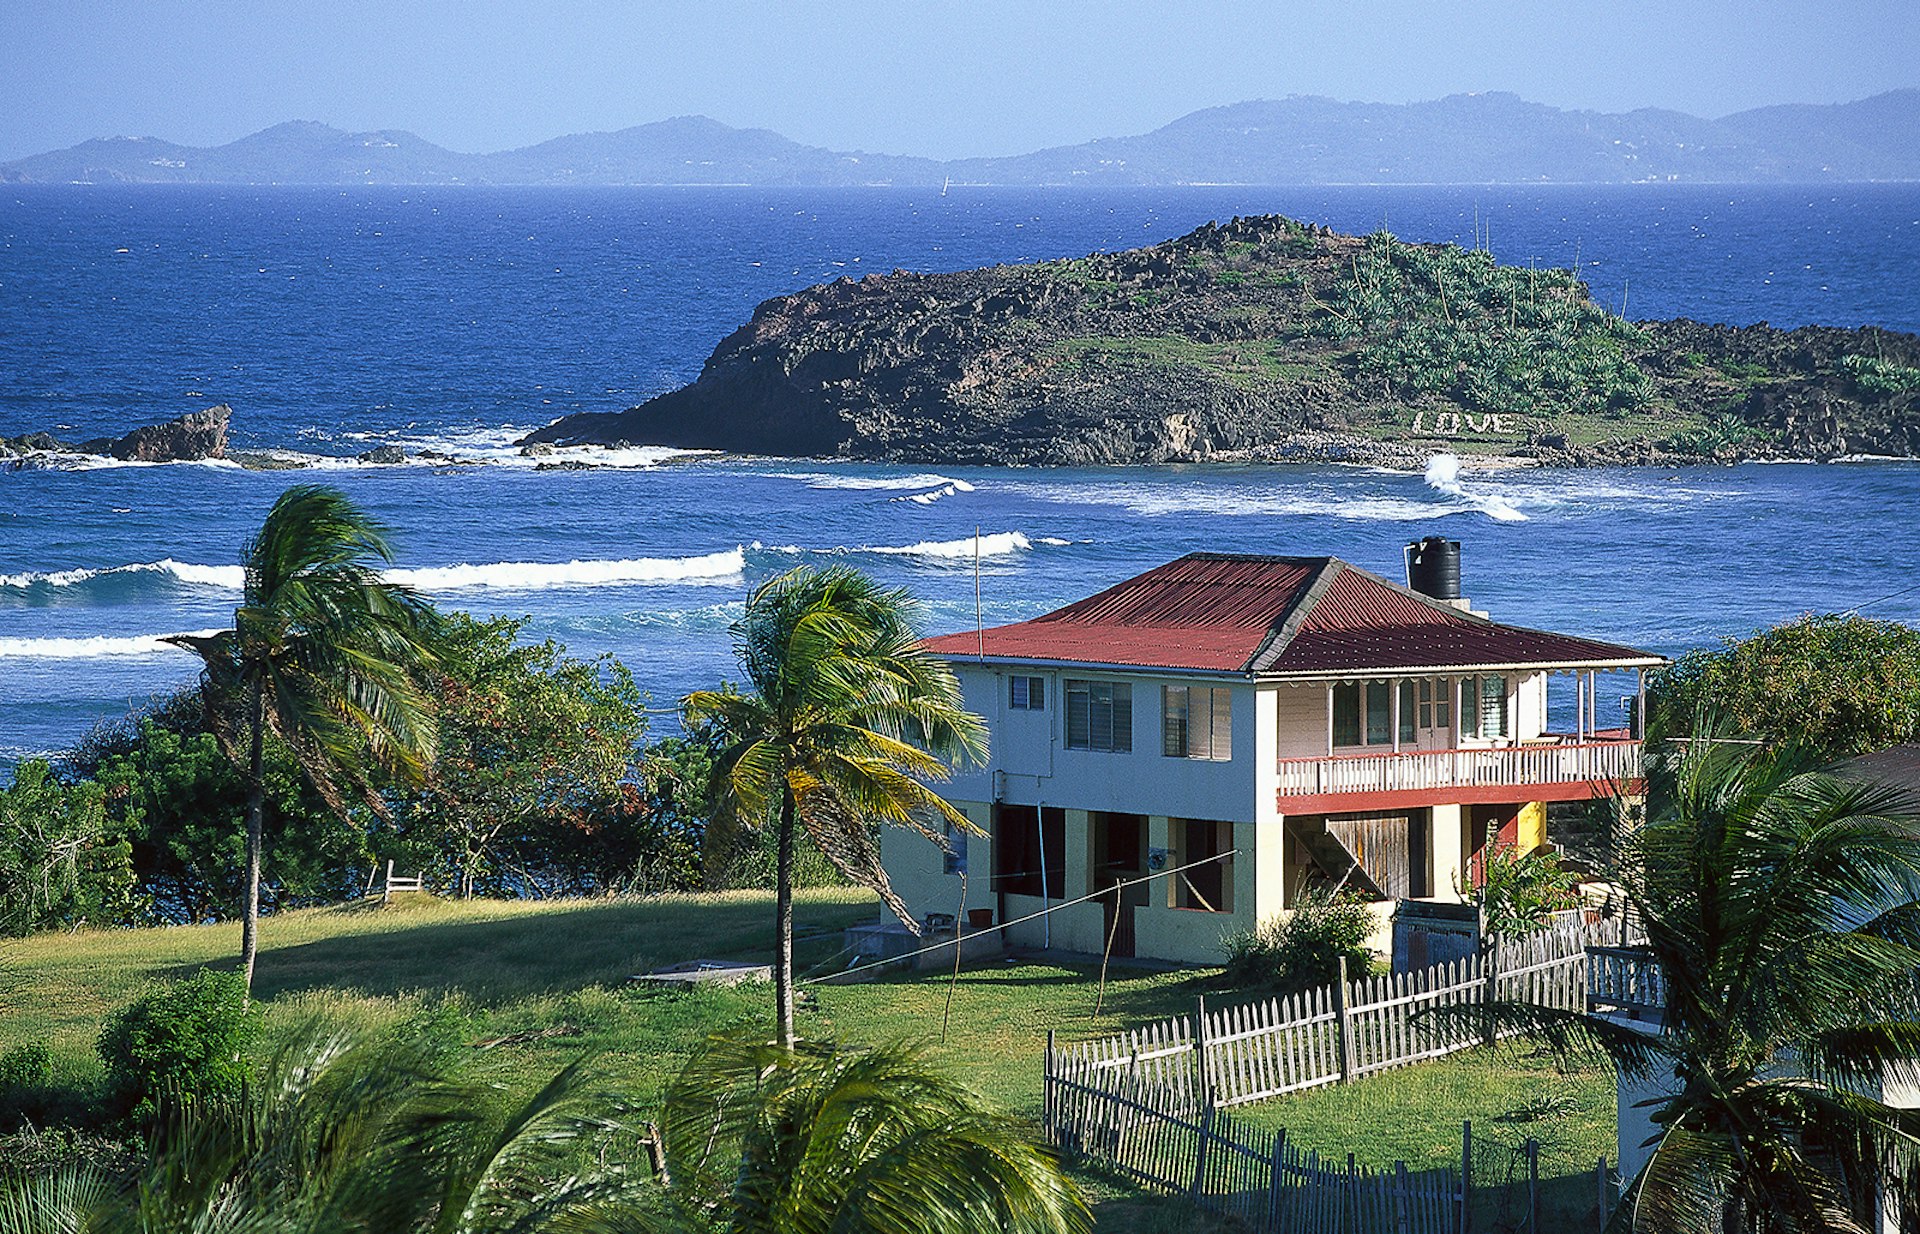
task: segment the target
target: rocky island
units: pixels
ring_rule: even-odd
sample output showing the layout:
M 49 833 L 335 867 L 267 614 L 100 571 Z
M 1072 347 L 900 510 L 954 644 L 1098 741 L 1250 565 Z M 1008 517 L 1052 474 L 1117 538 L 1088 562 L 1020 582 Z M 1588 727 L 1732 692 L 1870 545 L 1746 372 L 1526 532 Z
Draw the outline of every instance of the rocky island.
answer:
M 1573 271 L 1500 266 L 1487 251 L 1402 241 L 1384 232 L 1361 238 L 1271 215 L 1234 220 L 1139 250 L 950 273 L 896 272 L 839 281 L 769 300 L 713 351 L 695 382 L 622 412 L 569 415 L 524 438 L 524 446 L 625 444 L 903 462 L 1061 465 L 1317 459 L 1413 466 L 1435 451 L 1566 465 L 1920 454 L 1920 336 L 1878 329 L 1733 327 L 1683 320 L 1633 322 L 1597 306 Z
M 74 459 L 109 458 L 124 462 L 158 463 L 225 459 L 231 408 L 224 403 L 159 424 L 142 426 L 120 437 L 68 442 L 41 431 L 15 437 L 0 437 L 0 464 L 11 468 L 58 467 Z

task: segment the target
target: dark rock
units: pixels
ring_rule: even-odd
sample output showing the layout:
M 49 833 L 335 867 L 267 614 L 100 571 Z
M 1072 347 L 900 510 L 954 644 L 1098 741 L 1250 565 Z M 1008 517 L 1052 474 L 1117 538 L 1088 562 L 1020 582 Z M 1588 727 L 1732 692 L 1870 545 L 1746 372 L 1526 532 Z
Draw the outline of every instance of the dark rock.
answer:
M 221 404 L 204 410 L 188 414 L 163 424 L 143 427 L 107 444 L 103 453 L 124 461 L 161 462 L 205 460 L 224 457 L 228 424 L 232 411 L 228 405 Z
M 360 453 L 356 456 L 359 461 L 374 464 L 396 464 L 403 463 L 408 459 L 403 447 L 388 443 Z

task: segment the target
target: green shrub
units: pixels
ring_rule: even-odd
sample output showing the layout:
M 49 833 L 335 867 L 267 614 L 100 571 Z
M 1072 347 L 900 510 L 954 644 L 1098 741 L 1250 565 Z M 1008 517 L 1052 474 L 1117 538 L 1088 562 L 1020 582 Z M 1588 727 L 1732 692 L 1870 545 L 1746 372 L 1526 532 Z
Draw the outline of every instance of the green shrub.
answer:
M 1487 933 L 1497 937 L 1518 937 L 1543 929 L 1551 922 L 1553 913 L 1577 907 L 1576 876 L 1562 868 L 1556 855 L 1537 849 L 1523 853 L 1513 844 L 1499 845 L 1485 861 L 1483 885 L 1473 891 L 1473 899 L 1483 907 Z
M 259 1030 L 259 1008 L 249 1003 L 243 979 L 236 973 L 202 970 L 189 978 L 162 986 L 108 1018 L 96 1046 L 105 1065 L 109 1100 L 115 1108 L 139 1119 L 151 1115 L 163 1097 L 192 1101 L 238 1094 L 249 1073 L 247 1054 Z
M 1235 988 L 1273 990 L 1284 995 L 1330 983 L 1338 979 L 1340 958 L 1346 957 L 1349 979 L 1368 974 L 1373 960 L 1366 944 L 1376 928 L 1375 916 L 1363 900 L 1309 891 L 1291 913 L 1268 918 L 1252 928 L 1229 935 L 1223 941 L 1229 955 L 1222 978 Z
M 45 1087 L 51 1080 L 51 1051 L 44 1042 L 29 1042 L 11 1048 L 0 1054 L 0 1091 L 38 1088 Z
M 11 1048 L 0 1054 L 0 1131 L 10 1132 L 24 1124 L 45 1126 L 67 1111 L 65 1107 L 75 1104 L 73 1093 L 57 1091 L 54 1079 L 51 1049 L 43 1042 L 29 1042 Z

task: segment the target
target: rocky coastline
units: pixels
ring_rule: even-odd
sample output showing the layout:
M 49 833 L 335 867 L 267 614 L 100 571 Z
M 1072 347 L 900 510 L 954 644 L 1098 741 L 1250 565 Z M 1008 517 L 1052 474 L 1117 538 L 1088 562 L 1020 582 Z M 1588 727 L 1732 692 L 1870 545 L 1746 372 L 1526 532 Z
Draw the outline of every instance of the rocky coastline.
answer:
M 1145 248 L 1078 259 L 934 274 L 901 271 L 826 284 L 766 301 L 710 354 L 697 381 L 622 412 L 572 414 L 523 438 L 524 446 L 650 446 L 922 464 L 1095 465 L 1260 461 L 1360 463 L 1414 470 L 1439 451 L 1473 465 L 1669 465 L 1869 456 L 1920 457 L 1920 336 L 1878 329 L 1733 327 L 1686 320 L 1631 322 L 1598 307 L 1571 272 L 1498 266 L 1487 253 L 1376 236 L 1354 237 L 1272 216 L 1235 220 Z

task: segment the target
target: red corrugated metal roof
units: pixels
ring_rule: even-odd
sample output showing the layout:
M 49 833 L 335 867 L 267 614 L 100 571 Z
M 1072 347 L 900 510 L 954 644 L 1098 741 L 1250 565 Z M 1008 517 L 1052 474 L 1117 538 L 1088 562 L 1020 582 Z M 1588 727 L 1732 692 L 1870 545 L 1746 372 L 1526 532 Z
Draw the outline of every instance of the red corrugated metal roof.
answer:
M 1262 673 L 1336 673 L 1371 669 L 1601 663 L 1658 659 L 1630 648 L 1495 623 L 1442 604 L 1337 559 L 1200 553 L 1163 565 L 1081 601 L 1026 622 L 928 639 L 928 648 L 946 656 L 1054 661 L 1135 667 Z

